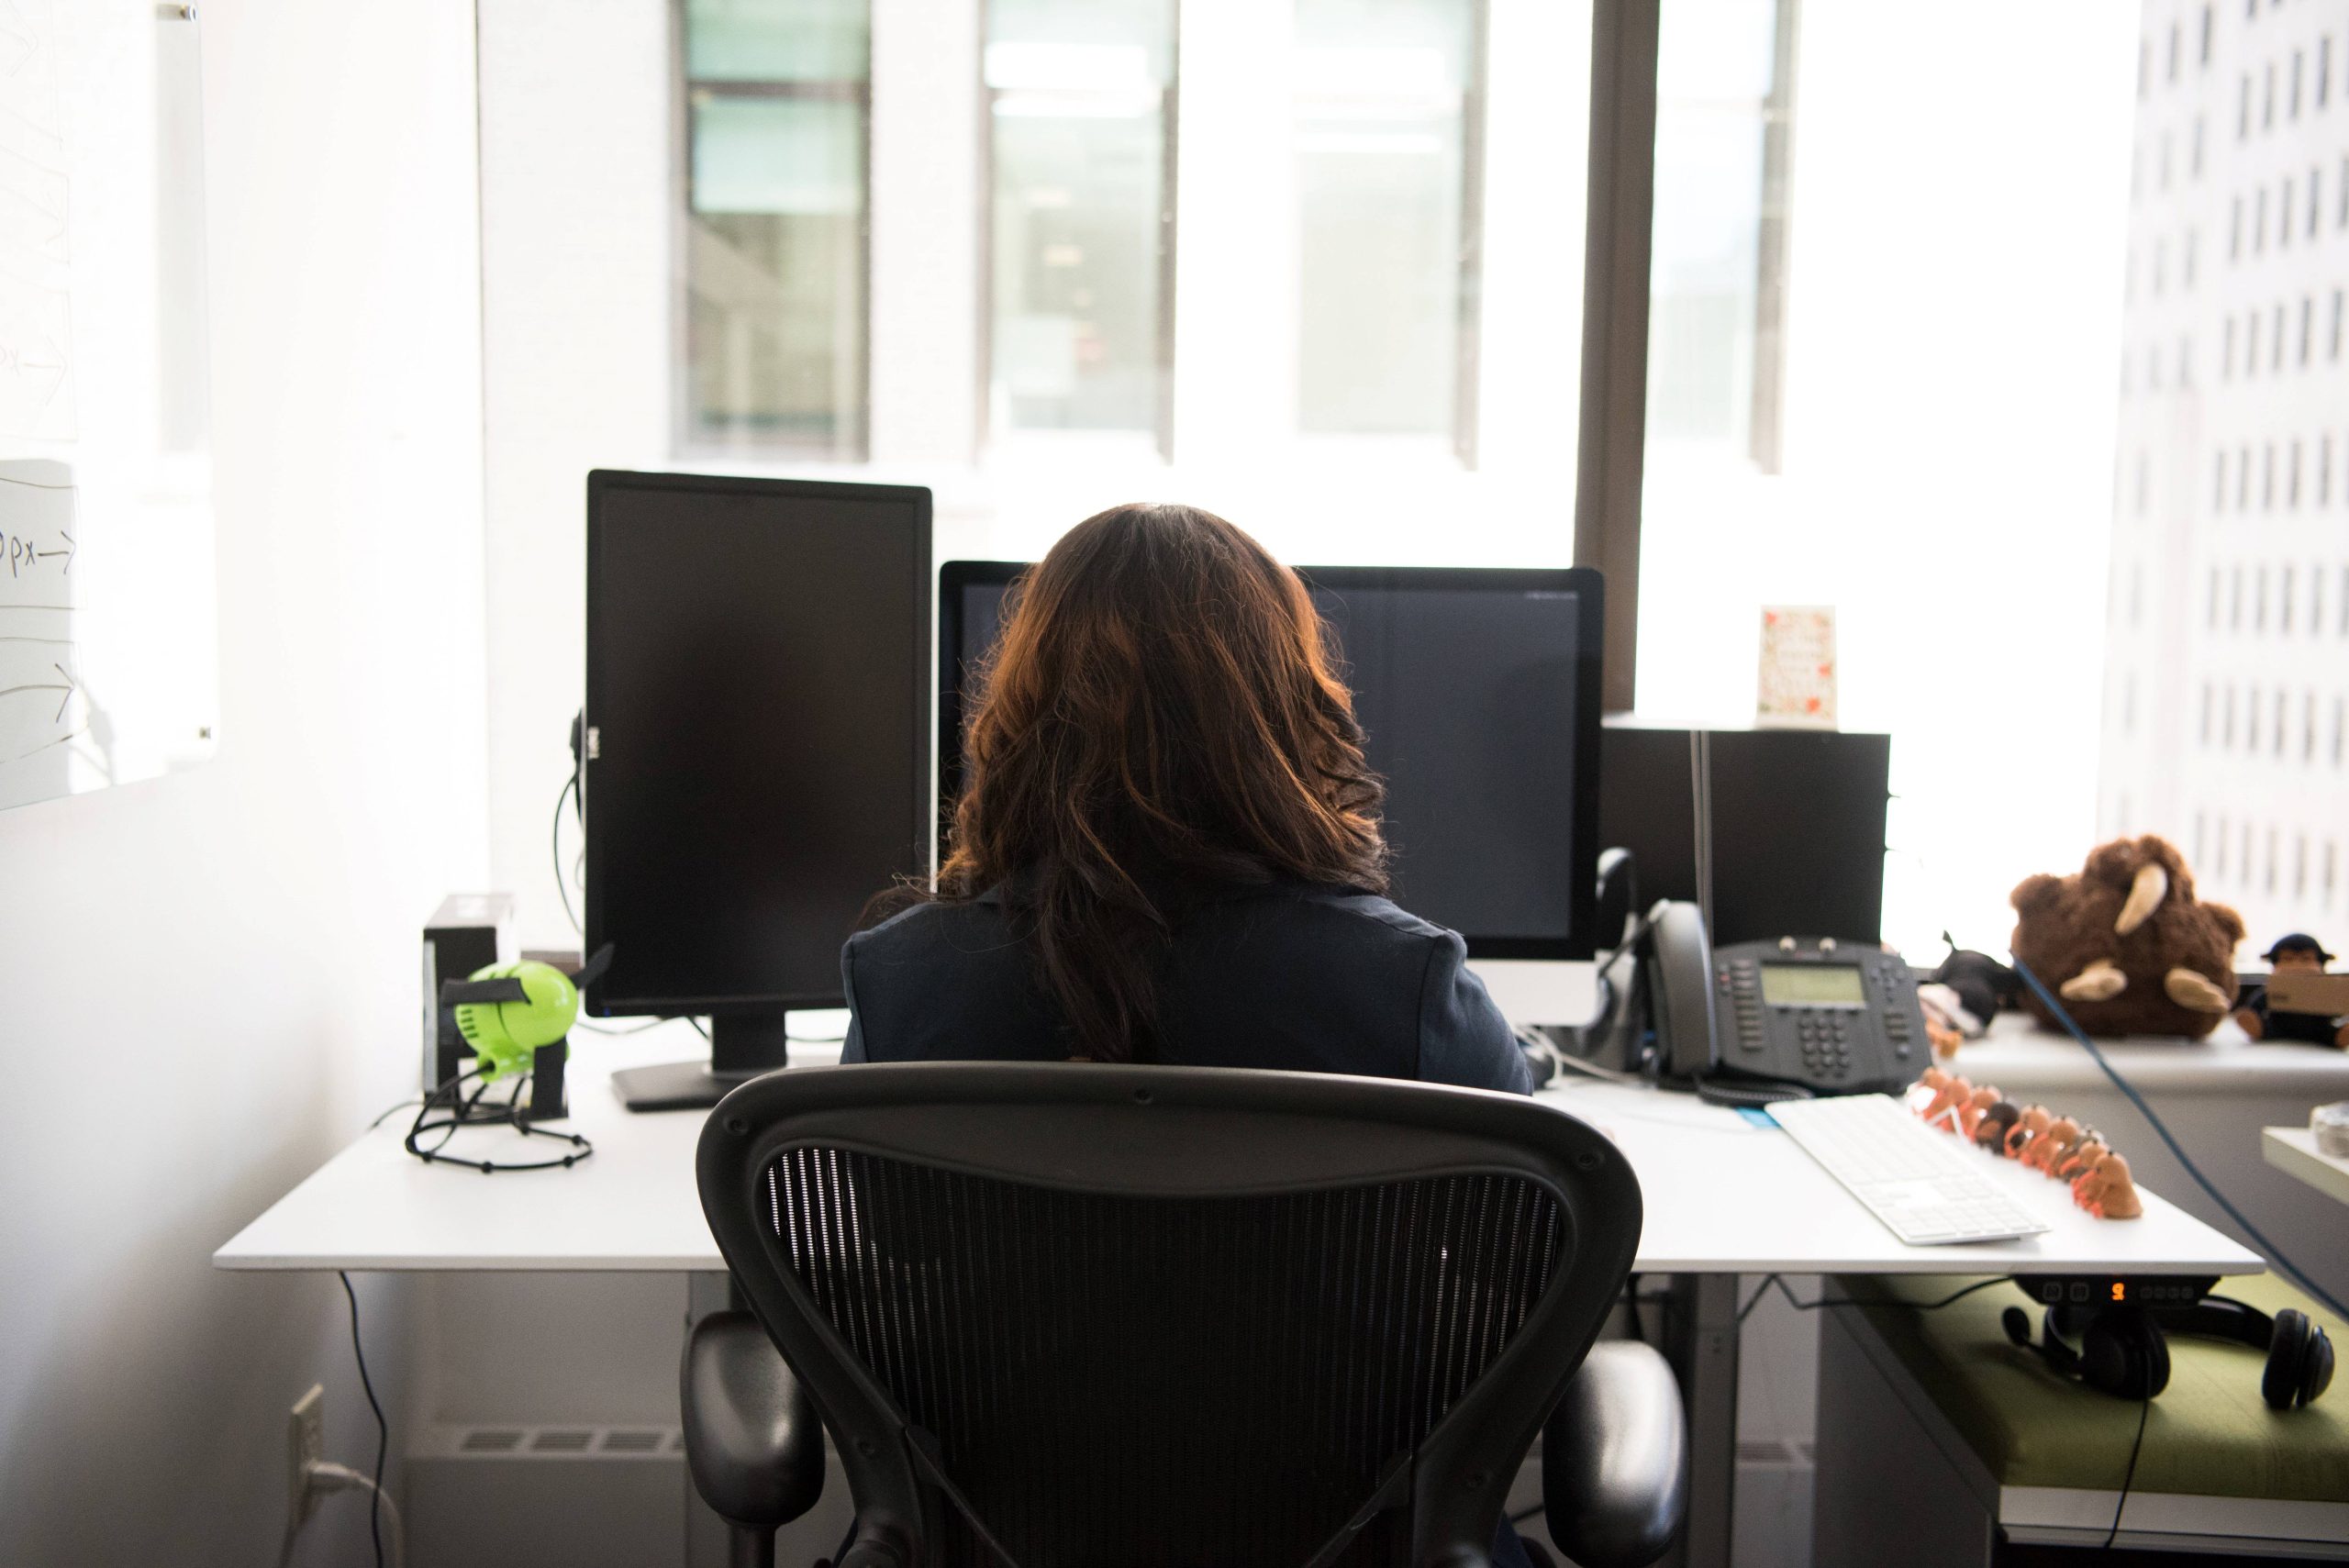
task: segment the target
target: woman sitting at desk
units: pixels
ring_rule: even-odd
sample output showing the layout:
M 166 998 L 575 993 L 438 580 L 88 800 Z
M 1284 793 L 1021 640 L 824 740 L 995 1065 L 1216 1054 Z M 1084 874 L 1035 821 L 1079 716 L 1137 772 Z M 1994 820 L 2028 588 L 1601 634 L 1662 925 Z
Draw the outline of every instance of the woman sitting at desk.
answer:
M 1233 525 L 1192 506 L 1131 505 L 1096 515 L 1068 533 L 1023 582 L 985 677 L 949 852 L 932 895 L 847 943 L 841 961 L 852 1018 L 843 1061 L 1089 1060 L 1325 1071 L 1530 1092 L 1532 1079 L 1507 1023 L 1464 962 L 1464 940 L 1389 902 L 1379 779 L 1366 768 L 1349 691 L 1332 673 L 1323 627 L 1300 580 Z
M 852 1015 L 843 1062 L 1068 1059 L 1306 1070 L 1411 1078 L 1524 1093 L 1532 1079 L 1509 1028 L 1464 960 L 1464 940 L 1388 901 L 1379 781 L 1365 766 L 1350 693 L 1330 672 L 1323 628 L 1300 581 L 1244 533 L 1215 516 L 1183 506 L 1128 506 L 1095 516 L 1067 534 L 1025 580 L 993 657 L 970 735 L 952 844 L 933 894 L 845 945 L 841 970 Z M 1524 1546 L 1504 1520 L 1491 1556 L 1496 1568 L 1531 1568 Z

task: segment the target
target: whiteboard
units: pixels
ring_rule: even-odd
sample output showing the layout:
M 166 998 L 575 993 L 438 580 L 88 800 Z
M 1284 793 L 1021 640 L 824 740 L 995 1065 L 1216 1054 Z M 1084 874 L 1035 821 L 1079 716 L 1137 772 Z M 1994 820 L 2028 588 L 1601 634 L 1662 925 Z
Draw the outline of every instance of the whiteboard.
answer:
M 217 642 L 204 282 L 204 203 L 199 58 L 194 7 L 139 0 L 0 0 L 0 808 L 168 773 L 209 759 L 217 741 Z

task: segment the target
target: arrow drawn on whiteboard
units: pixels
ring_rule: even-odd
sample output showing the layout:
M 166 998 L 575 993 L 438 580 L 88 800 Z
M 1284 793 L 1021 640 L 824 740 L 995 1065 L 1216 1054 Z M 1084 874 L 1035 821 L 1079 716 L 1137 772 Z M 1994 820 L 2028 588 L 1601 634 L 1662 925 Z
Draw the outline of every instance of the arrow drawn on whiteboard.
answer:
M 0 689 L 0 697 L 28 692 L 56 690 L 65 694 L 61 701 L 55 718 L 61 720 L 77 687 L 72 675 L 60 665 L 51 664 L 63 679 L 63 683 L 38 683 L 23 684 Z
M 61 529 L 59 534 L 65 541 L 65 549 L 35 551 L 35 559 L 49 559 L 61 554 L 66 557 L 65 563 L 60 570 L 70 573 L 77 547 L 72 535 Z

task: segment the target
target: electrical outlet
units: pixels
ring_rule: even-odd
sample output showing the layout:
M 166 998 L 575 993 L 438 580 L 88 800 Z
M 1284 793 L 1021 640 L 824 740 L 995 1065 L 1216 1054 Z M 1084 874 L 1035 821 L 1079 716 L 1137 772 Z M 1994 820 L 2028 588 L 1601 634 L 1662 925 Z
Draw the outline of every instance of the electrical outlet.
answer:
M 310 1484 L 310 1469 L 324 1461 L 323 1386 L 314 1384 L 289 1410 L 288 1444 L 288 1511 L 294 1528 L 305 1524 L 315 1507 L 316 1496 Z

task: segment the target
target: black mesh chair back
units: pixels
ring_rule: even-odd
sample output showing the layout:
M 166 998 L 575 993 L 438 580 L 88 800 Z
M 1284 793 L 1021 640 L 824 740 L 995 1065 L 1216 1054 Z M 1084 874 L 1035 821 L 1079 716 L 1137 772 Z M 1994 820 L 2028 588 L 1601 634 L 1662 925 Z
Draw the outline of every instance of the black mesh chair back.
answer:
M 757 1315 L 814 1399 L 849 1474 L 862 1540 L 921 1568 L 1068 1568 L 1094 1564 L 1290 1568 L 1481 1562 L 1505 1494 L 1535 1433 L 1586 1351 L 1630 1270 L 1642 1217 L 1636 1179 L 1602 1136 L 1573 1118 L 1518 1096 L 1321 1074 L 1080 1064 L 927 1063 L 796 1070 L 745 1084 L 714 1112 L 699 1145 L 699 1191 L 718 1241 Z

